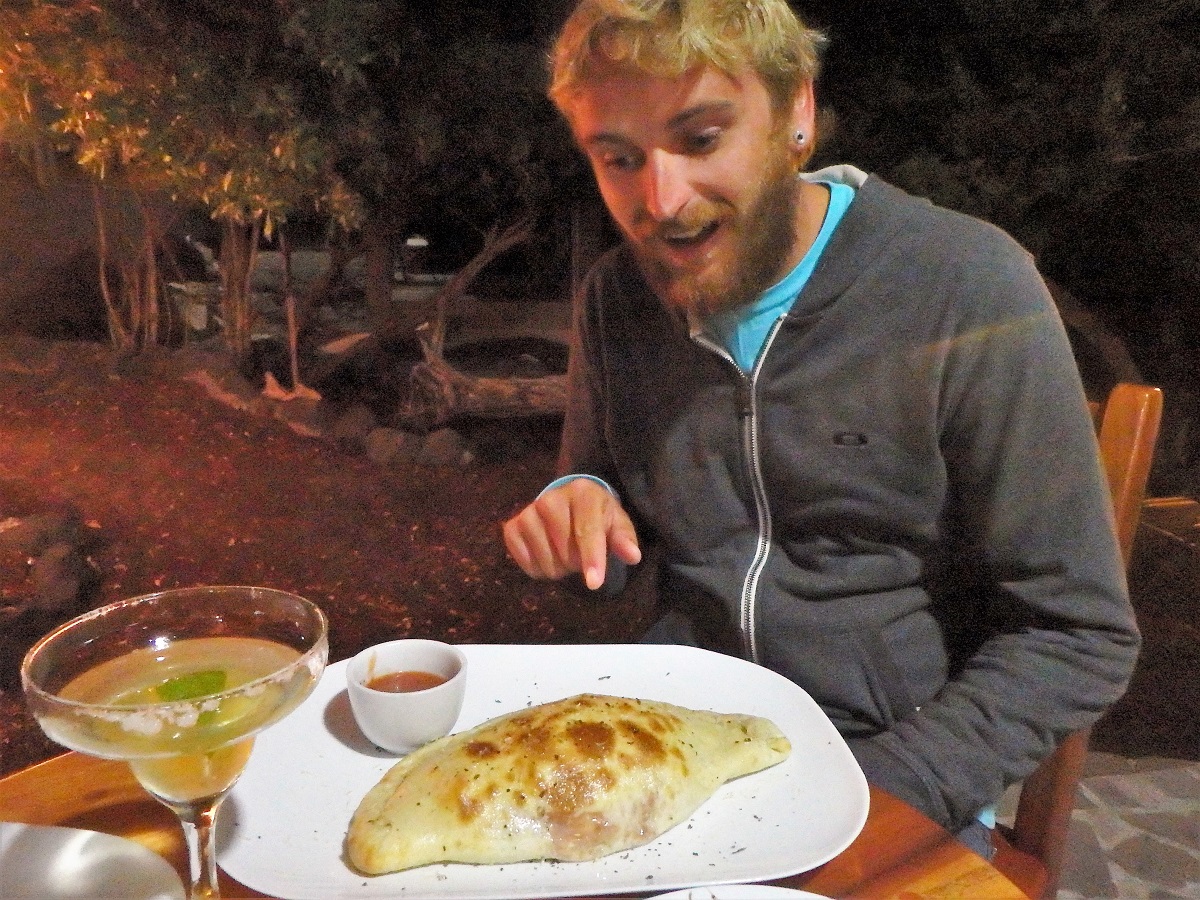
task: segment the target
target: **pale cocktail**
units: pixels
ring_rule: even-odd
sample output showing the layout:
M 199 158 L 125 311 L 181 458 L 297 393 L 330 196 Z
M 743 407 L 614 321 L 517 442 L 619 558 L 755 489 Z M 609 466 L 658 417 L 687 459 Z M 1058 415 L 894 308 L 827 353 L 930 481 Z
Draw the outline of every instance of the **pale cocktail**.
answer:
M 255 734 L 292 711 L 308 696 L 323 670 L 328 654 L 327 620 L 315 605 L 293 594 L 265 588 L 224 586 L 172 590 L 111 604 L 64 624 L 36 644 L 23 660 L 22 675 L 29 706 L 48 736 L 60 744 L 90 755 L 127 760 L 142 786 L 180 816 L 187 838 L 192 870 L 191 897 L 218 897 L 212 828 L 217 807 L 248 762 Z

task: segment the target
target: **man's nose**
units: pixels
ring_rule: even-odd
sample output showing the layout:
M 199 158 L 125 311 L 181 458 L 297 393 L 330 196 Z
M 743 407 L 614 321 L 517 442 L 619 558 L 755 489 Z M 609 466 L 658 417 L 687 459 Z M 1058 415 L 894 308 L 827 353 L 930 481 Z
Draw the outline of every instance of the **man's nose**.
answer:
M 655 150 L 650 153 L 644 168 L 644 192 L 647 212 L 656 221 L 666 221 L 676 218 L 686 205 L 692 194 L 687 175 L 687 158 L 661 150 Z

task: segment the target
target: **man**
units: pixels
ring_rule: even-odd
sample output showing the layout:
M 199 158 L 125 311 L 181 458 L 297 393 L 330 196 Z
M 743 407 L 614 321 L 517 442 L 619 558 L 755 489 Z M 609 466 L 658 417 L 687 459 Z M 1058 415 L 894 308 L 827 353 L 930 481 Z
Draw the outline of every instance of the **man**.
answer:
M 1028 254 L 995 227 L 930 205 L 848 165 L 797 176 L 817 139 L 813 88 L 820 41 L 781 0 L 581 0 L 556 41 L 550 92 L 591 164 L 607 207 L 626 238 L 591 273 L 579 303 L 558 480 L 503 527 L 509 554 L 531 577 L 558 578 L 578 573 L 595 590 L 654 546 L 662 617 L 647 640 L 692 643 L 736 653 L 787 675 L 814 696 L 847 740 L 869 779 L 918 807 L 986 855 L 989 835 L 978 822 L 1007 786 L 1025 777 L 1063 736 L 1094 721 L 1124 690 L 1139 646 L 1085 398 L 1061 323 Z

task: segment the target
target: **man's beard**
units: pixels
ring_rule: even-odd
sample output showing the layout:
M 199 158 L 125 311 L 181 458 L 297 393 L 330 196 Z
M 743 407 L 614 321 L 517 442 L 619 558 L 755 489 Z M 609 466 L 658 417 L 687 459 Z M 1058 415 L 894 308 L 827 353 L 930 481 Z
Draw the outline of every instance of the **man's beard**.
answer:
M 782 270 L 794 247 L 797 194 L 794 171 L 785 152 L 771 160 L 757 197 L 749 208 L 739 212 L 726 202 L 709 203 L 690 209 L 686 216 L 657 224 L 654 235 L 686 234 L 719 217 L 722 229 L 729 229 L 733 242 L 733 260 L 709 263 L 699 271 L 679 271 L 670 266 L 643 243 L 632 241 L 640 267 L 656 294 L 671 307 L 706 317 L 716 312 L 748 305 L 785 274 Z

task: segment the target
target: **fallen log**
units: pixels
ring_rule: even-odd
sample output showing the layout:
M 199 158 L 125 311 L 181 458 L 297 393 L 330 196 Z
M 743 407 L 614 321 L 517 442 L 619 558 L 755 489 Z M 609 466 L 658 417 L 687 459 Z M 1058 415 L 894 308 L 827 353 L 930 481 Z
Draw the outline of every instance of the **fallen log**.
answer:
M 449 363 L 433 344 L 429 328 L 421 328 L 418 333 L 424 359 L 414 365 L 411 372 L 411 391 L 404 417 L 408 426 L 420 430 L 430 430 L 457 418 L 472 417 L 495 419 L 506 419 L 563 414 L 566 406 L 566 375 L 557 374 L 534 377 L 504 377 L 476 376 L 461 371 Z
M 538 340 L 561 346 L 565 352 L 570 340 L 571 322 L 571 305 L 562 301 L 481 300 L 471 296 L 461 297 L 445 329 L 444 350 L 522 340 Z M 375 332 L 356 332 L 322 343 L 317 349 L 316 358 L 308 363 L 304 376 L 309 383 L 320 384 L 354 356 L 378 351 L 383 343 Z M 422 328 L 431 328 L 437 313 L 434 297 L 430 297 L 417 301 L 409 301 L 405 314 L 407 329 L 395 329 L 393 336 L 405 333 L 423 343 L 429 338 L 421 338 Z

